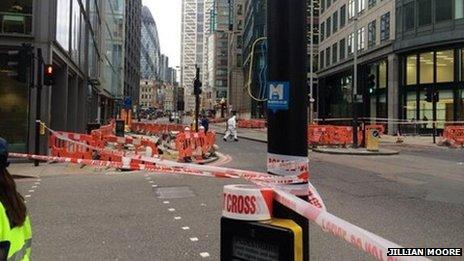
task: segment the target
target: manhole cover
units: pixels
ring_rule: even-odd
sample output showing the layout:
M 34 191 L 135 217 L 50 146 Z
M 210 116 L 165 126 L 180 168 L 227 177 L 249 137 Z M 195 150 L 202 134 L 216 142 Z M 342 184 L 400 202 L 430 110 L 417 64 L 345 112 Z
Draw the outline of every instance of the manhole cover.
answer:
M 187 186 L 178 186 L 176 187 L 161 187 L 155 188 L 155 191 L 157 198 L 164 199 L 168 199 L 187 198 L 196 196 L 194 192 Z

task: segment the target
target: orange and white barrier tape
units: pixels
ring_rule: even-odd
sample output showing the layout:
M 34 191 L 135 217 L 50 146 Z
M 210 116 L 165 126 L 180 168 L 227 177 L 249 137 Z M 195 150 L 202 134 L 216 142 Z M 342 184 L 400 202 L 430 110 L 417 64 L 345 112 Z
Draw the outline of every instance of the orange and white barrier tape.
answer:
M 331 214 L 328 212 L 316 207 L 309 203 L 285 191 L 278 189 L 274 189 L 274 199 L 278 202 L 297 213 L 320 226 L 323 231 L 343 239 L 362 251 L 372 256 L 378 260 L 386 261 L 415 260 L 429 260 L 422 257 L 397 257 L 387 256 L 388 248 L 400 248 L 402 247 L 363 229 Z
M 252 221 L 261 221 L 270 220 L 272 215 L 273 195 L 273 189 L 264 187 L 261 188 L 254 185 L 225 185 L 223 191 L 223 198 L 224 196 L 222 215 L 227 218 L 239 220 Z

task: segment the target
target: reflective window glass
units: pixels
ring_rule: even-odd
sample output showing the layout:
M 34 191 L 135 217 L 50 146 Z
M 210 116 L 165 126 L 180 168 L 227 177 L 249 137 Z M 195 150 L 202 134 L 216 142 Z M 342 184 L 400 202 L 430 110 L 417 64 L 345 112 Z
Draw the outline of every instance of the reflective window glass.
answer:
M 412 56 L 408 56 L 406 60 L 406 84 L 408 85 L 412 85 L 417 84 L 417 56 L 415 55 L 410 55 Z
M 437 82 L 450 82 L 454 81 L 454 51 L 452 50 L 447 50 L 445 51 L 437 51 L 436 55 L 437 77 Z
M 417 4 L 418 6 L 418 24 L 419 26 L 423 26 L 431 24 L 432 20 L 432 15 L 431 0 L 418 0 Z
M 435 3 L 435 10 L 440 10 L 434 13 L 437 13 L 435 14 L 436 22 L 440 22 L 450 20 L 452 19 L 452 0 L 436 0 Z
M 409 30 L 414 28 L 414 21 L 415 17 L 414 12 L 415 14 L 414 2 L 410 2 L 404 6 L 404 13 L 403 11 L 404 17 L 403 22 L 404 26 L 404 30 Z
M 426 52 L 428 53 L 424 53 L 420 54 L 420 84 L 434 83 L 433 82 L 434 71 L 433 68 L 433 52 Z
M 61 46 L 64 50 L 69 51 L 70 38 L 70 20 L 71 2 L 68 0 L 58 0 L 57 5 L 57 11 L 56 34 L 56 39 L 57 41 Z
M 413 121 L 416 120 L 417 104 L 417 97 L 416 92 L 409 92 L 407 93 L 406 108 L 406 118 Z
M 378 85 L 379 89 L 382 89 L 387 87 L 387 62 L 385 61 L 381 61 L 379 64 L 379 73 L 378 78 L 379 82 Z
M 455 0 L 455 19 L 460 19 L 464 18 L 464 0 Z

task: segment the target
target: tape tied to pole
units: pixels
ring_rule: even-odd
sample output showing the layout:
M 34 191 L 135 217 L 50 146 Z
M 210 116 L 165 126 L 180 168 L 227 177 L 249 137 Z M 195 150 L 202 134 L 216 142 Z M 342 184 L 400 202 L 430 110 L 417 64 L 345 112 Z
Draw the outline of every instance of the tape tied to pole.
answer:
M 224 198 L 222 215 L 227 218 L 239 220 L 252 221 L 261 221 L 270 220 L 272 216 L 273 189 L 269 188 L 261 187 L 254 185 L 228 185 L 224 186 L 223 195 Z

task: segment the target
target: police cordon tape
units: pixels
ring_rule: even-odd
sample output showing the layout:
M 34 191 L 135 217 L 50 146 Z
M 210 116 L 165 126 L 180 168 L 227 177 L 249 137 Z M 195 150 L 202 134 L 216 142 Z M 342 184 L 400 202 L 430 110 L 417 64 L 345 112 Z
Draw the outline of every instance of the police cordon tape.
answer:
M 256 183 L 260 187 L 260 191 L 265 191 L 268 193 L 271 188 L 273 192 L 273 198 L 278 202 L 321 227 L 323 231 L 343 239 L 350 243 L 362 251 L 373 256 L 378 260 L 398 261 L 403 260 L 429 260 L 421 257 L 395 257 L 387 256 L 388 248 L 400 248 L 400 246 L 363 229 L 331 214 L 326 211 L 321 199 L 311 183 L 287 186 L 279 184 L 266 183 L 260 180 L 260 177 L 251 177 L 246 175 L 241 177 Z M 25 158 L 38 160 L 80 164 L 95 166 L 118 168 L 129 168 L 133 170 L 142 170 L 164 174 L 179 174 L 208 177 L 231 178 L 241 178 L 235 175 L 230 175 L 226 173 L 213 173 L 203 171 L 197 168 L 205 166 L 196 165 L 193 169 L 186 166 L 162 166 L 155 165 L 133 164 L 129 162 L 114 162 L 56 157 L 15 153 L 9 153 L 12 158 Z M 299 187 L 296 191 L 302 191 L 301 187 L 306 186 L 309 193 L 309 203 L 292 194 L 292 189 L 286 189 L 295 186 Z M 263 196 L 268 202 L 269 194 L 265 194 L 268 196 Z M 245 204 L 242 210 L 246 215 Z M 233 195 L 233 189 L 228 192 Z M 269 174 L 262 173 L 264 177 Z M 248 204 L 252 203 L 250 197 Z M 247 209 L 250 211 L 251 206 Z M 267 202 L 265 206 L 269 206 Z M 271 211 L 270 207 L 267 211 Z M 268 217 L 260 217 L 263 219 Z

